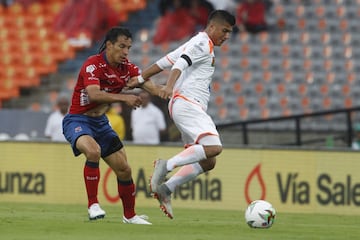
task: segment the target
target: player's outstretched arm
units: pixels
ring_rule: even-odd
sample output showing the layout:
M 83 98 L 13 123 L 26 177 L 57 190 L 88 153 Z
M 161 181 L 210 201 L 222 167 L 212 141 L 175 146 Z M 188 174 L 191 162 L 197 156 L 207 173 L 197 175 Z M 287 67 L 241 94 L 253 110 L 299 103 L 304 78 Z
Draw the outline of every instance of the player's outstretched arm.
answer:
M 149 80 L 147 81 L 145 81 L 141 86 L 141 88 L 148 92 L 152 95 L 159 96 L 160 88 L 161 90 L 162 86 L 154 83 L 153 81 Z
M 90 101 L 100 103 L 109 103 L 120 102 L 124 102 L 128 105 L 135 108 L 140 106 L 142 102 L 140 97 L 135 95 L 118 93 L 109 93 L 100 90 L 100 86 L 96 85 L 90 85 L 86 87 L 86 90 L 89 96 Z
M 165 86 L 162 87 L 159 91 L 159 92 L 158 96 L 163 99 L 167 99 L 171 97 L 173 90 L 175 84 L 177 80 L 180 76 L 181 74 L 181 70 L 176 68 L 171 70 L 170 75 L 167 82 Z
M 155 62 L 154 64 L 144 70 L 139 76 L 135 78 L 131 78 L 127 83 L 127 87 L 132 88 L 139 87 L 147 81 L 153 76 L 163 71 Z

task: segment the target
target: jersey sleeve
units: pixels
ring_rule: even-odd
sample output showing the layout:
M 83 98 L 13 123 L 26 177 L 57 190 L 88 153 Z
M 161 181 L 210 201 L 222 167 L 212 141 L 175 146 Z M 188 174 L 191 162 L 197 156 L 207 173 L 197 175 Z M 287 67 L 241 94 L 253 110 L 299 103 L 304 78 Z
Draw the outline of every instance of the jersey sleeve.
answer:
M 87 59 L 89 60 L 86 60 L 81 69 L 79 74 L 83 79 L 84 87 L 91 85 L 100 85 L 100 81 L 101 71 L 97 66 L 97 64 L 91 59 Z
M 130 78 L 138 76 L 142 73 L 141 72 L 140 68 L 136 65 L 132 63 L 129 63 L 129 68 Z
M 211 43 L 204 40 L 201 41 L 193 43 L 188 45 L 180 56 L 184 58 L 188 63 L 189 66 L 193 64 L 201 61 L 208 58 L 212 50 L 211 47 L 212 46 Z

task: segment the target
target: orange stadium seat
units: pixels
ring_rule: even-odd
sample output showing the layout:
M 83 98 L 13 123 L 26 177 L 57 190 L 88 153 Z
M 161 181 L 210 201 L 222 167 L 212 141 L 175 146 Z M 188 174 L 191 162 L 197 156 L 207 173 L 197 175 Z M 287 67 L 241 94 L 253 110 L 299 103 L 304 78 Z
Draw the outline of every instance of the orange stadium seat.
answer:
M 3 77 L 1 81 L 0 82 L 0 100 L 4 100 L 19 96 L 19 89 L 16 85 L 12 78 Z
M 349 26 L 347 19 L 341 19 L 339 22 L 339 29 L 345 32 L 348 30 L 348 24 Z
M 289 33 L 286 31 L 284 31 L 280 33 L 280 40 L 282 44 L 287 44 L 289 40 Z
M 293 75 L 292 71 L 285 71 L 284 74 L 284 79 L 286 83 L 289 83 L 293 81 Z
M 218 93 L 219 92 L 221 88 L 221 84 L 217 81 L 213 81 L 212 84 L 211 91 L 214 93 Z
M 349 108 L 353 107 L 353 101 L 351 97 L 346 97 L 348 98 L 345 98 L 344 102 L 344 106 L 345 108 Z
M 241 120 L 247 120 L 249 116 L 249 109 L 245 107 L 241 107 L 239 110 L 239 116 Z
M 297 28 L 301 30 L 305 30 L 305 29 L 307 25 L 307 20 L 306 22 L 305 18 L 299 18 L 297 24 Z
M 289 101 L 287 96 L 282 96 L 284 97 L 281 97 L 279 102 L 280 104 L 280 105 L 283 109 L 288 107 L 288 103 Z
M 237 100 L 236 102 L 240 109 L 242 107 L 246 104 L 246 98 L 243 96 L 239 96 L 238 95 Z
M 338 18 L 342 18 L 344 17 L 346 13 L 346 9 L 345 7 L 341 5 L 342 6 L 338 6 L 336 10 L 336 14 Z
M 252 82 L 252 72 L 250 71 L 245 71 L 244 73 L 243 71 L 242 79 L 243 81 L 249 83 L 251 80 Z
M 247 43 L 249 39 L 249 33 L 245 32 L 241 32 L 240 34 L 239 32 L 239 39 L 242 44 L 245 43 Z
M 264 71 L 262 75 L 264 82 L 271 82 L 272 78 L 272 72 L 267 70 L 265 71 Z
M 269 54 L 270 50 L 270 48 L 269 44 L 262 44 L 261 47 L 261 54 L 265 56 Z
M 235 94 L 237 94 L 241 93 L 242 89 L 242 86 L 240 82 L 236 82 L 233 84 L 233 88 L 232 88 Z
M 329 85 L 327 84 L 322 84 L 320 87 L 320 93 L 323 95 L 327 95 L 329 92 Z
M 356 79 L 356 74 L 353 72 L 348 72 L 347 77 L 347 83 L 350 84 L 354 83 Z
M 215 97 L 215 104 L 218 106 L 220 106 L 224 104 L 224 97 L 221 95 L 219 95 Z
M 322 103 L 322 107 L 326 109 L 329 109 L 331 107 L 332 103 L 332 101 L 330 97 L 324 97 Z
M 51 73 L 56 72 L 57 68 L 57 65 L 55 61 L 54 62 L 54 58 L 48 55 L 45 55 L 45 56 L 33 59 L 33 63 L 37 73 L 40 75 L 48 74 Z
M 277 86 L 277 93 L 281 95 L 285 93 L 286 91 L 286 85 L 283 83 L 279 83 Z
M 327 72 L 326 75 L 326 81 L 328 85 L 329 83 L 329 85 L 333 83 L 334 83 L 336 75 L 334 72 Z
M 326 30 L 328 26 L 327 27 L 327 23 L 326 19 L 322 18 L 318 20 L 317 27 L 319 30 L 324 31 Z
M 259 95 L 263 93 L 264 89 L 264 85 L 261 83 L 257 83 L 256 85 L 255 83 L 254 89 L 255 87 L 255 92 Z
M 261 96 L 258 100 L 258 104 L 261 108 L 265 108 L 267 104 L 268 100 L 266 96 Z
M 246 57 L 242 57 L 240 61 L 240 67 L 244 69 L 248 69 L 250 64 L 248 58 Z
M 295 12 L 296 16 L 299 18 L 303 17 L 304 15 L 305 9 L 303 5 L 297 5 Z
M 223 120 L 226 119 L 226 118 L 228 114 L 228 109 L 225 107 L 221 107 L 220 109 L 219 107 L 218 114 L 219 118 Z

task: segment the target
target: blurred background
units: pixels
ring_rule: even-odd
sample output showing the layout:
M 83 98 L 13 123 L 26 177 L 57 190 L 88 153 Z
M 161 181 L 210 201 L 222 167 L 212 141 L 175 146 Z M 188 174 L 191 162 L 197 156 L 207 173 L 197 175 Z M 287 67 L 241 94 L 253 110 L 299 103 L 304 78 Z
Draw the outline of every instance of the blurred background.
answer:
M 50 114 L 60 109 L 58 100 L 65 97 L 70 98 L 80 67 L 85 59 L 98 51 L 103 35 L 110 27 L 118 25 L 128 27 L 134 36 L 129 59 L 141 68 L 145 68 L 204 28 L 208 14 L 214 9 L 226 9 L 236 16 L 237 24 L 231 39 L 215 51 L 216 59 L 216 68 L 211 88 L 212 95 L 208 111 L 217 125 L 225 146 L 299 146 L 304 147 L 357 149 L 357 133 L 360 129 L 360 83 L 357 76 L 360 71 L 360 31 L 359 27 L 360 0 L 226 0 L 220 1 L 186 0 L 2 0 L 0 7 L 0 63 L 2 67 L 0 74 L 0 141 L 50 141 L 44 130 Z M 167 128 L 161 134 L 161 144 L 180 144 L 180 136 L 168 115 L 166 102 L 153 96 L 152 101 L 164 114 Z M 124 119 L 125 131 L 123 140 L 132 142 L 130 121 L 131 109 L 123 105 L 117 107 L 117 113 Z M 168 71 L 152 79 L 157 83 L 164 84 Z

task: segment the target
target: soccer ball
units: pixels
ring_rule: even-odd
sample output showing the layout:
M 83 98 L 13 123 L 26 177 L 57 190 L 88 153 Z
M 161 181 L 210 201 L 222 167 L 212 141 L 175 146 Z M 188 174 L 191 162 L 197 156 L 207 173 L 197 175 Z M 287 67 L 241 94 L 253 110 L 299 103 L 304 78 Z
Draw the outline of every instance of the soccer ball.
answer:
M 270 228 L 274 222 L 276 214 L 276 212 L 274 208 L 269 202 L 262 200 L 255 200 L 249 204 L 245 212 L 245 219 L 247 224 L 252 228 Z

